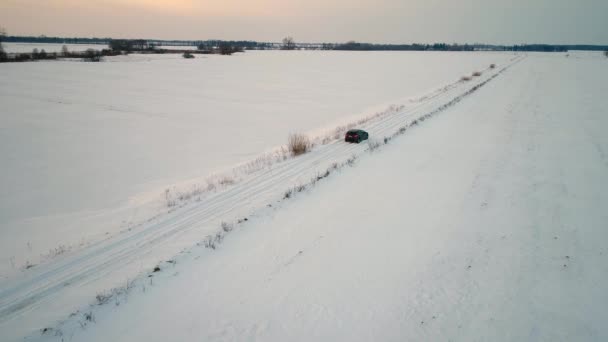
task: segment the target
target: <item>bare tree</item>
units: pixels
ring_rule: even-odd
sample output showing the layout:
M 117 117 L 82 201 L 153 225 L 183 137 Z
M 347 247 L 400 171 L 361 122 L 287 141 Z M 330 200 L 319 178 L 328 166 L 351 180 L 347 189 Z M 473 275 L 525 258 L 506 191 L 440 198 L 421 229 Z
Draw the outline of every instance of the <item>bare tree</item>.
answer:
M 4 28 L 0 27 L 0 60 L 6 60 L 7 56 L 6 52 L 4 50 L 2 43 L 4 39 L 6 36 L 6 32 Z
M 69 51 L 67 46 L 63 44 L 61 52 L 62 56 L 67 57 L 69 55 Z
M 289 37 L 284 38 L 282 42 L 282 46 L 281 49 L 286 50 L 293 50 L 296 48 L 296 44 L 294 40 L 291 36 L 287 36 Z

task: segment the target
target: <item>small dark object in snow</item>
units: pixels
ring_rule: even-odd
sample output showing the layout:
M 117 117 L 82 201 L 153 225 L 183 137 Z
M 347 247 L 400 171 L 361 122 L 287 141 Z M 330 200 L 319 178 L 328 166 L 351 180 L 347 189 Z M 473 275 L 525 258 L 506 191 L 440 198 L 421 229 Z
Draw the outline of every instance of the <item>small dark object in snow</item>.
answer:
M 563 267 L 567 267 L 566 263 L 565 265 L 564 263 Z
M 161 270 L 159 266 L 156 266 L 153 271 L 154 272 L 159 272 Z
M 470 264 L 467 268 L 467 269 L 471 269 L 472 267 Z
M 566 259 L 570 259 L 570 256 L 565 256 Z
M 244 221 L 248 221 L 248 218 L 244 218 Z

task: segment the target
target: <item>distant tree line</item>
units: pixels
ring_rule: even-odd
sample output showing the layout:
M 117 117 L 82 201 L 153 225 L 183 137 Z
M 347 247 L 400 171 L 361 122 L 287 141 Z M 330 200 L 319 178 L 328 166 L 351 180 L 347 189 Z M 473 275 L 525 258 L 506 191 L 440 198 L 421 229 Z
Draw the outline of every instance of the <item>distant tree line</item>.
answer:
M 383 44 L 361 43 L 353 41 L 340 44 L 332 44 L 326 43 L 322 45 L 322 49 L 329 50 L 361 51 L 473 51 L 476 46 L 465 44 L 464 45 L 454 44 L 439 43 L 431 44 Z
M 154 50 L 155 46 L 154 44 L 150 44 L 147 40 L 139 39 L 111 39 L 108 44 L 109 48 L 114 51 L 123 51 L 128 52 L 139 51 Z
M 5 51 L 4 50 L 2 43 L 6 37 L 6 32 L 4 28 L 0 27 L 0 61 L 4 61 L 7 59 L 7 55 Z
M 245 49 L 253 49 L 256 44 L 250 44 L 254 42 L 236 41 L 231 41 L 212 40 L 208 41 L 201 42 L 197 46 L 197 50 L 202 53 L 212 54 L 217 53 L 223 55 L 230 55 L 237 52 L 244 52 Z
M 608 51 L 608 45 L 585 45 L 581 44 L 573 45 L 532 44 L 512 45 L 468 44 L 450 44 L 444 43 L 422 44 L 418 43 L 408 44 L 379 44 L 350 41 L 345 43 L 296 43 L 292 37 L 286 37 L 279 43 L 248 41 L 203 40 L 194 41 L 172 40 L 128 39 L 65 37 L 28 36 L 8 36 L 5 31 L 0 28 L 0 61 L 12 58 L 14 54 L 7 54 L 2 47 L 2 42 L 14 43 L 18 42 L 31 43 L 80 44 L 108 44 L 109 50 L 102 50 L 101 55 L 106 56 L 121 53 L 149 51 L 155 53 L 162 53 L 164 49 L 159 49 L 159 46 L 196 46 L 198 51 L 194 53 L 209 53 L 230 54 L 246 50 L 255 50 L 278 49 L 288 50 L 301 49 L 312 49 L 358 51 L 470 51 L 479 50 L 512 51 L 564 52 L 572 50 Z M 52 58 L 53 54 L 45 54 L 40 51 L 35 58 Z M 25 55 L 18 58 L 34 58 L 34 53 Z
M 339 44 L 322 44 L 322 49 L 329 50 L 366 51 L 473 51 L 482 50 L 505 51 L 554 52 L 566 52 L 569 50 L 602 50 L 604 46 L 582 45 L 561 45 L 533 44 L 515 45 L 511 46 L 505 45 L 473 44 L 448 44 L 444 43 L 424 44 L 383 44 L 361 43 L 350 41 L 350 42 Z
M 568 47 L 560 45 L 535 44 L 530 44 L 532 45 L 514 45 L 512 50 L 515 51 L 520 51 L 541 52 L 566 52 L 570 49 Z
M 217 46 L 227 45 L 233 48 L 238 48 L 241 50 L 263 50 L 272 48 L 272 44 L 264 42 L 248 41 L 235 41 L 213 40 L 209 40 L 205 41 L 202 41 L 201 44 L 197 44 L 200 46 L 202 44 L 208 46 L 212 45 Z

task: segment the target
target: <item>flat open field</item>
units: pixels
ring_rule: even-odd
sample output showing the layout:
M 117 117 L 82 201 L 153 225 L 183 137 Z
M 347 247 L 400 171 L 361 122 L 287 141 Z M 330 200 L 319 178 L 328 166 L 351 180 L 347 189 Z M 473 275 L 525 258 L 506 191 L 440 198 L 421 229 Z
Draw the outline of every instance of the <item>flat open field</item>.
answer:
M 339 124 L 384 111 L 391 105 L 408 104 L 408 100 L 455 82 L 462 76 L 488 67 L 490 63 L 503 64 L 513 58 L 512 54 L 488 53 L 310 52 L 250 51 L 232 56 L 200 56 L 193 60 L 184 60 L 178 55 L 136 55 L 108 58 L 102 63 L 66 62 L 67 61 L 0 64 L 0 116 L 1 120 L 0 155 L 5 162 L 0 180 L 0 257 L 0 276 L 7 276 L 28 264 L 38 264 L 58 252 L 80 248 L 126 229 L 166 210 L 165 189 L 171 189 L 172 193 L 190 189 L 191 184 L 204 185 L 208 176 L 251 160 L 285 143 L 290 132 L 321 134 Z
M 0 67 L 2 115 L 0 152 L 7 166 L 3 168 L 1 208 L 0 338 L 4 341 L 131 341 L 204 340 L 493 341 L 607 341 L 606 314 L 608 191 L 608 100 L 603 83 L 608 76 L 605 57 L 597 53 L 548 54 L 446 53 L 344 53 L 275 51 L 182 60 L 179 56 L 124 56 L 102 63 L 64 62 L 24 63 Z M 309 152 L 295 158 L 280 151 L 289 132 L 307 132 L 314 144 Z M 359 145 L 342 142 L 343 125 L 353 122 L 370 133 L 371 139 Z M 479 75 L 463 81 L 475 70 Z

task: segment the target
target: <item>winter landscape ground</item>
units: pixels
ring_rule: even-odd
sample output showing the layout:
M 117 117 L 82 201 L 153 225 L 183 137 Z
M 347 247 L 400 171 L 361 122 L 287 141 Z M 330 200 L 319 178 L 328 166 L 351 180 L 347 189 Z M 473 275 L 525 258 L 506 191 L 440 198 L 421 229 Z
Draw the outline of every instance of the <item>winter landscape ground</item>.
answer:
M 600 341 L 608 339 L 605 321 L 607 262 L 608 145 L 605 89 L 606 61 L 600 54 L 398 53 L 248 52 L 235 58 L 214 57 L 187 62 L 174 56 L 117 58 L 106 63 L 49 62 L 1 66 L 2 135 L 1 156 L 8 162 L 2 171 L 0 297 L 0 336 L 2 340 L 67 341 L 309 340 Z M 316 144 L 309 153 L 293 158 L 280 150 L 289 132 L 307 132 Z M 371 141 L 358 146 L 341 142 L 344 127 L 353 122 L 370 133 Z M 462 82 L 476 70 L 482 74 Z
M 508 54 L 410 53 L 288 52 L 250 52 L 229 57 L 207 56 L 185 61 L 180 55 L 133 55 L 107 58 L 105 63 L 94 64 L 74 61 L 3 64 L 0 85 L 3 133 L 0 139 L 0 155 L 6 160 L 0 185 L 5 191 L 0 194 L 0 231 L 12 238 L 0 240 L 0 277 L 9 276 L 27 265 L 44 263 L 49 258 L 68 250 L 75 250 L 114 235 L 167 210 L 167 202 L 193 190 L 209 187 L 208 181 L 220 187 L 240 178 L 242 172 L 232 173 L 235 165 L 251 162 L 285 144 L 290 133 L 300 132 L 318 136 L 332 133 L 337 126 L 385 111 L 392 105 L 411 104 L 410 100 L 458 81 L 462 76 L 488 67 L 491 63 L 504 64 L 514 56 Z

